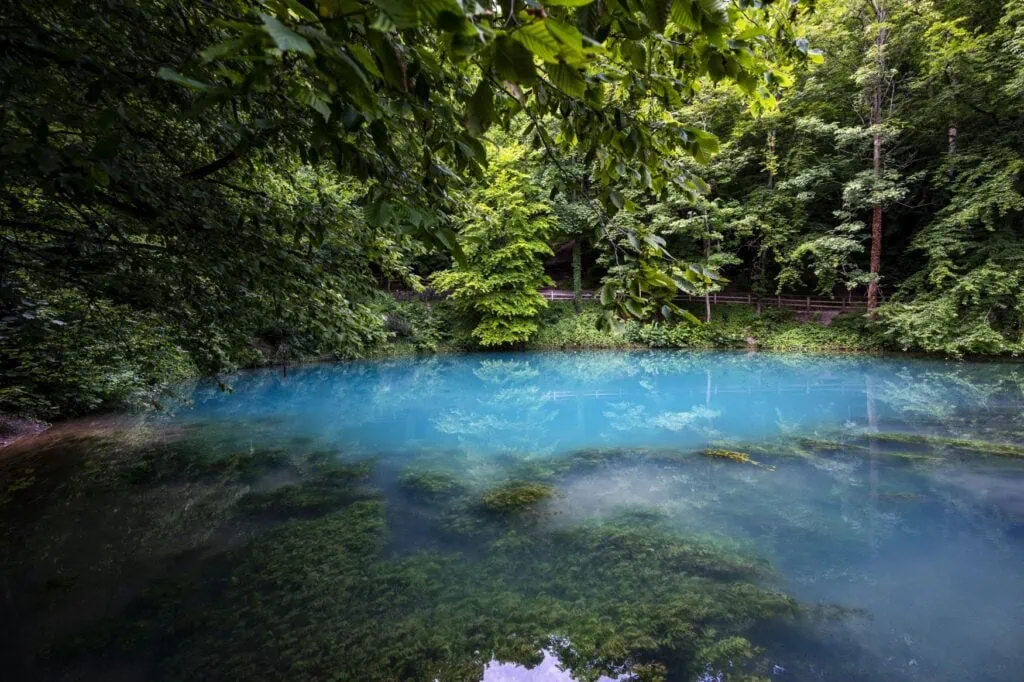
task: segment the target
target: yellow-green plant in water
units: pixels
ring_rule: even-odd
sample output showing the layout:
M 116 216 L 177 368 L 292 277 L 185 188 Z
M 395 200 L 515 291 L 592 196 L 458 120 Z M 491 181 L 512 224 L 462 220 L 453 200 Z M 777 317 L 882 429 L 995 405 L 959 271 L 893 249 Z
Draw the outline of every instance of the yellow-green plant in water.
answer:
M 702 454 L 707 457 L 717 459 L 724 459 L 737 462 L 774 470 L 774 467 L 763 465 L 759 462 L 751 458 L 748 454 L 736 451 L 723 449 L 711 448 L 702 451 Z

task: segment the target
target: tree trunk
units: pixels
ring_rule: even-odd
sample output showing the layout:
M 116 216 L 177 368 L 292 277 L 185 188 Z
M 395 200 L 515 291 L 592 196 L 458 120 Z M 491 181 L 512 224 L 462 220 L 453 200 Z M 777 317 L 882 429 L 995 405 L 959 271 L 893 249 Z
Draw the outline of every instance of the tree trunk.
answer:
M 874 0 L 872 4 L 876 20 L 879 25 L 875 40 L 876 72 L 871 94 L 871 116 L 870 123 L 874 129 L 873 146 L 873 170 L 876 183 L 880 180 L 882 172 L 882 149 L 883 141 L 882 134 L 878 127 L 882 122 L 882 110 L 886 87 L 886 66 L 884 53 L 887 37 L 887 31 L 885 27 L 886 13 L 883 0 Z M 872 207 L 870 266 L 871 279 L 869 283 L 867 307 L 870 319 L 875 319 L 879 302 L 879 276 L 881 261 L 883 210 L 881 203 L 876 200 Z
M 582 273 L 581 250 L 581 238 L 577 237 L 573 244 L 572 259 L 572 272 L 573 280 L 574 302 L 575 308 L 577 312 L 581 312 L 582 300 Z
M 870 318 L 875 319 L 877 315 L 877 308 L 879 304 L 879 289 L 878 274 L 880 270 L 881 260 L 882 220 L 882 205 L 875 203 L 873 207 L 871 232 L 872 236 L 870 258 L 870 271 L 872 278 L 869 283 L 868 290 L 868 300 L 867 305 Z
M 711 323 L 711 303 L 709 287 L 705 291 L 705 302 L 706 312 L 705 323 Z M 710 238 L 705 238 L 705 262 L 707 263 L 710 258 Z M 705 225 L 707 228 L 707 211 L 705 211 Z
M 952 180 L 955 173 L 954 158 L 956 151 L 956 143 L 958 132 L 956 122 L 952 122 L 949 127 L 948 132 L 948 144 L 949 166 L 947 172 L 948 179 Z

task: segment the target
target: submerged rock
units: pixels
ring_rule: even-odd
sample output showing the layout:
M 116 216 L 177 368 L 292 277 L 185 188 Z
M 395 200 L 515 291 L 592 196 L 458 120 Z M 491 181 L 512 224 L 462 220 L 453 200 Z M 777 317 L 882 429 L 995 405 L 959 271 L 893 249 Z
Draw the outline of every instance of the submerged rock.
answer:
M 465 487 L 454 475 L 447 472 L 428 470 L 415 470 L 406 472 L 399 476 L 398 482 L 402 488 L 413 494 L 428 497 L 442 497 L 460 492 Z
M 492 512 L 507 514 L 512 514 L 526 511 L 555 496 L 555 488 L 545 484 L 529 482 L 511 482 L 489 491 L 482 496 L 481 501 L 484 508 Z

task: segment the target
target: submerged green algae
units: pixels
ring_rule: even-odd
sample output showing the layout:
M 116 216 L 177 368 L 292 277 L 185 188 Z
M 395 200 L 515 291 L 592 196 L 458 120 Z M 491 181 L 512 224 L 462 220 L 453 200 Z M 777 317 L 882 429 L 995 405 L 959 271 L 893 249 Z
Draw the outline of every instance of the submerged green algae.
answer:
M 398 481 L 401 487 L 414 495 L 428 497 L 441 497 L 459 493 L 464 487 L 457 477 L 449 472 L 434 470 L 409 470 L 399 476 Z
M 748 464 L 755 466 L 773 469 L 773 467 L 763 465 L 759 462 L 754 460 L 746 453 L 732 450 L 717 448 L 709 448 L 700 452 L 703 456 L 714 459 L 722 459 L 739 463 Z
M 865 433 L 862 438 L 867 441 L 873 441 L 937 449 L 946 448 L 978 454 L 1003 457 L 1024 458 L 1024 445 L 948 436 L 929 434 L 898 432 Z
M 27 515 L 34 543 L 19 545 L 8 526 L 2 535 L 5 579 L 31 597 L 17 609 L 13 623 L 46 618 L 48 606 L 36 595 L 59 588 L 61 599 L 88 603 L 98 590 L 118 594 L 116 604 L 81 613 L 75 627 L 60 627 L 21 658 L 57 675 L 111 662 L 145 660 L 150 679 L 240 679 L 478 680 L 490 659 L 534 663 L 542 646 L 554 651 L 581 681 L 631 670 L 641 679 L 687 679 L 710 667 L 734 666 L 734 680 L 759 672 L 756 647 L 743 636 L 755 624 L 794 617 L 801 610 L 791 598 L 772 588 L 771 568 L 754 557 L 677 529 L 662 514 L 630 509 L 604 519 L 565 523 L 528 522 L 521 513 L 557 498 L 559 482 L 582 466 L 599 467 L 641 455 L 608 452 L 605 465 L 592 453 L 572 458 L 544 480 L 520 479 L 477 491 L 436 473 L 415 469 L 392 473 L 366 461 L 346 463 L 305 443 L 277 443 L 263 450 L 240 441 L 204 441 L 201 430 L 172 438 L 146 438 L 133 442 L 102 438 L 64 445 L 59 470 L 14 492 L 15 502 L 36 504 L 38 513 Z M 402 489 L 428 491 L 416 508 L 397 508 L 369 483 L 393 476 Z M 393 534 L 415 513 L 420 535 L 459 539 L 459 543 L 417 549 Z M 6 463 L 5 473 L 33 469 L 28 461 Z M 102 550 L 84 548 L 97 537 L 102 528 Z M 121 500 L 118 509 L 94 502 Z
M 484 509 L 501 514 L 513 514 L 520 513 L 533 509 L 539 504 L 554 497 L 556 491 L 552 486 L 539 483 L 523 481 L 513 481 L 486 492 L 481 496 L 481 503 Z

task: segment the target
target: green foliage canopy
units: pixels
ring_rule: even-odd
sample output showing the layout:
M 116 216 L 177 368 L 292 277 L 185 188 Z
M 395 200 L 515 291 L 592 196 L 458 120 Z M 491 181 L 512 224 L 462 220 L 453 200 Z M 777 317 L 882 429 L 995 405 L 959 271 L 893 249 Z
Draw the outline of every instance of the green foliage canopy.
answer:
M 544 272 L 542 257 L 552 253 L 546 240 L 554 226 L 550 203 L 539 199 L 529 185 L 529 175 L 517 169 L 527 158 L 527 151 L 515 144 L 500 149 L 488 168 L 485 185 L 471 194 L 473 206 L 461 230 L 461 242 L 466 255 L 464 263 L 434 275 L 432 284 L 440 290 L 449 291 L 452 300 L 461 304 L 479 318 L 473 334 L 483 346 L 499 346 L 526 342 L 538 330 L 537 315 L 547 304 L 537 289 L 552 282 Z

